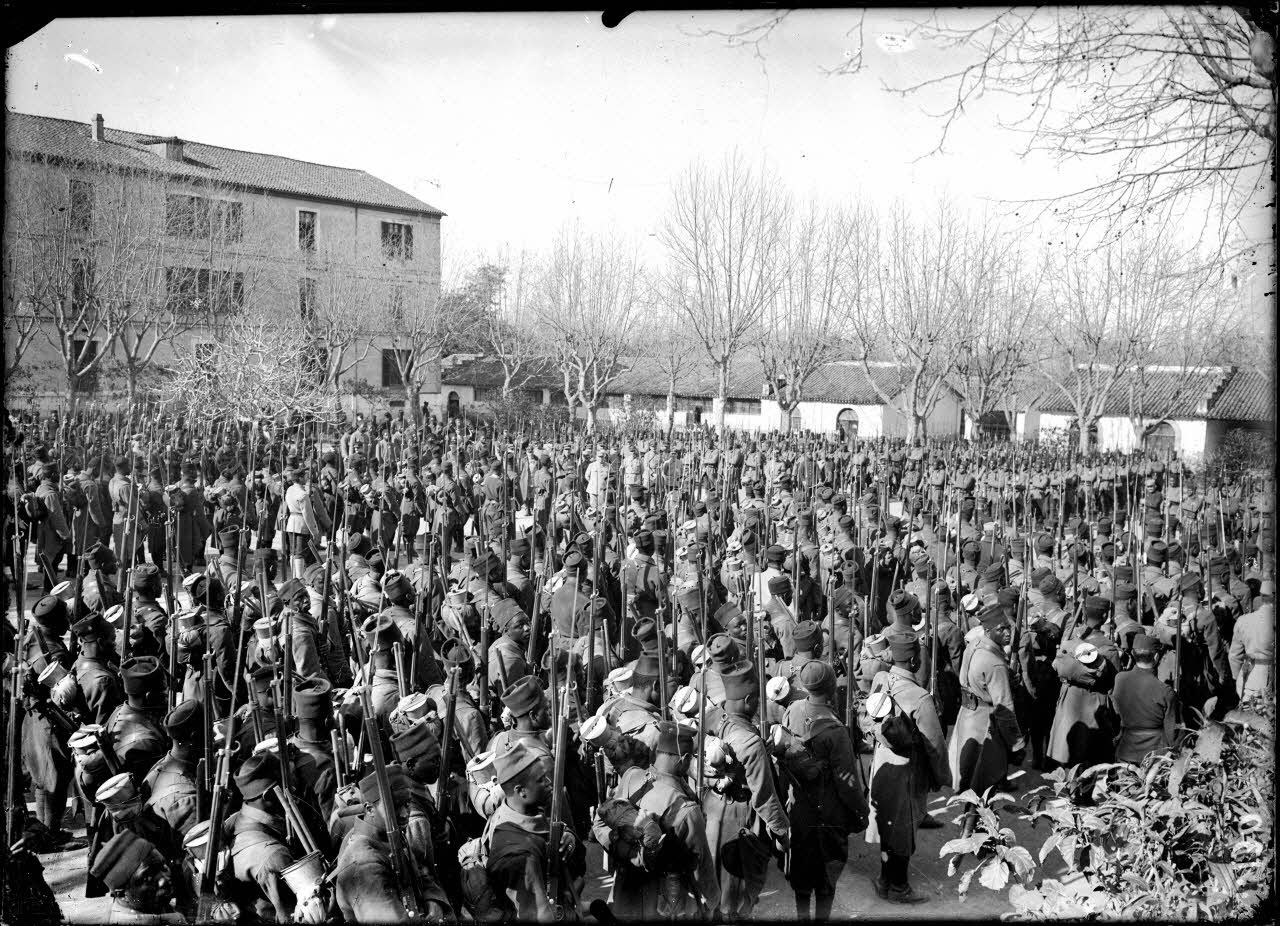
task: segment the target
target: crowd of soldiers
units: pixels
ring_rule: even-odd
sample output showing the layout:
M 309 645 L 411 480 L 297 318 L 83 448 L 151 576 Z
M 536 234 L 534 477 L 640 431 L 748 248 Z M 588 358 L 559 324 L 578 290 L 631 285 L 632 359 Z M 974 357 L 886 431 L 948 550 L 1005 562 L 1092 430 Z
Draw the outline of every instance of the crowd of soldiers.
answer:
M 1003 787 L 1018 768 L 1134 761 L 1175 746 L 1182 731 L 1274 690 L 1273 486 L 1269 476 L 1194 473 L 1179 461 L 1133 455 L 1051 456 L 1032 445 L 971 446 L 797 435 L 517 433 L 363 419 L 339 428 L 246 419 L 194 423 L 107 417 L 8 423 L 5 542 L 8 583 L 6 846 L 47 853 L 77 846 L 63 824 L 71 801 L 85 813 L 89 854 L 86 896 L 106 896 L 138 918 L 181 915 L 196 921 L 330 921 L 750 918 L 774 863 L 794 891 L 796 917 L 827 920 L 853 835 L 879 846 L 876 895 L 900 905 L 926 902 L 907 877 L 919 829 L 954 825 L 927 813 L 931 794 Z M 613 878 L 608 902 L 582 903 L 590 842 Z M 27 593 L 29 561 L 44 586 Z

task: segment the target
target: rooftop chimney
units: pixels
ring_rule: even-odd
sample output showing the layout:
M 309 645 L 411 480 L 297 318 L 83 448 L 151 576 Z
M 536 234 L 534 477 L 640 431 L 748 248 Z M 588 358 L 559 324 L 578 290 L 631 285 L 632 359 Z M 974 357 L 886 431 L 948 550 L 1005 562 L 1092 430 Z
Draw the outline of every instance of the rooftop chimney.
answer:
M 91 136 L 94 141 L 101 142 L 105 141 L 104 124 L 103 116 L 100 113 L 95 115 L 91 125 Z

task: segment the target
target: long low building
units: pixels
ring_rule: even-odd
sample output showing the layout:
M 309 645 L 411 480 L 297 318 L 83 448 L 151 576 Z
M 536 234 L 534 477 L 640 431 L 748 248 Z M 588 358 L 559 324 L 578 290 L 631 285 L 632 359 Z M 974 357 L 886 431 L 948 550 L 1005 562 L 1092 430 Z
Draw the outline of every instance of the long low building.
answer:
M 911 423 L 904 390 L 908 380 L 906 368 L 894 363 L 871 363 L 872 379 L 859 361 L 837 361 L 817 370 L 806 384 L 802 400 L 784 423 L 784 411 L 772 393 L 761 365 L 753 358 L 745 358 L 732 365 L 724 410 L 726 426 L 738 430 L 763 432 L 790 429 L 867 438 L 908 435 Z M 648 415 L 657 426 L 698 427 L 714 421 L 717 408 L 718 381 L 710 366 L 698 366 L 677 376 L 673 383 L 653 360 L 639 359 L 613 382 L 597 415 L 598 423 L 617 423 Z M 441 370 L 441 387 L 450 407 L 458 411 L 474 406 L 499 407 L 505 378 L 501 363 L 494 358 L 469 358 Z M 945 384 L 935 405 L 925 418 L 926 435 L 935 437 L 962 434 L 964 419 L 959 393 Z M 549 368 L 521 380 L 517 390 L 524 400 L 566 406 L 561 377 Z
M 1193 369 L 1149 368 L 1140 374 L 1132 372 L 1121 375 L 1110 390 L 1096 425 L 1095 445 L 1100 452 L 1145 450 L 1159 454 L 1173 451 L 1185 457 L 1199 457 L 1220 447 L 1228 433 L 1234 430 L 1274 434 L 1275 423 L 1274 376 L 1257 369 L 1230 367 L 1210 367 Z M 1020 438 L 1035 438 L 1051 431 L 1077 432 L 1076 413 L 1060 390 L 1043 391 L 1026 412 L 1017 413 L 1016 432 Z

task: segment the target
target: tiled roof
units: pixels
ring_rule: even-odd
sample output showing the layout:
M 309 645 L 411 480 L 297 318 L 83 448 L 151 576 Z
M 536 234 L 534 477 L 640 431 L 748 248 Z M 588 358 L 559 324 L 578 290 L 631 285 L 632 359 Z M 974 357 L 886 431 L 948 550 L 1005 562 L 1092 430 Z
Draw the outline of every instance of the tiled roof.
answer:
M 1134 412 L 1147 418 L 1164 417 L 1186 419 L 1205 418 L 1206 403 L 1223 381 L 1228 371 L 1222 368 L 1211 368 L 1202 372 L 1149 369 L 1140 375 L 1135 371 L 1122 373 L 1111 388 L 1101 414 L 1106 417 L 1125 417 Z M 1059 389 L 1047 389 L 1037 407 L 1043 413 L 1074 414 L 1075 410 Z
M 1232 374 L 1211 407 L 1209 417 L 1214 419 L 1242 421 L 1273 421 L 1275 416 L 1274 385 L 1271 378 L 1260 371 L 1239 369 Z
M 495 358 L 480 358 L 472 360 L 466 360 L 441 370 L 441 383 L 447 386 L 466 386 L 486 388 L 500 388 L 504 381 L 504 373 L 500 361 Z M 563 388 L 563 382 L 557 371 L 553 369 L 536 373 L 527 382 L 522 384 L 519 388 L 546 389 L 558 390 Z M 517 381 L 524 378 L 526 371 L 522 370 L 517 377 Z
M 882 401 L 860 363 L 840 360 L 821 368 L 807 381 L 804 392 L 805 400 L 852 405 L 881 405 Z M 637 358 L 629 369 L 616 378 L 608 391 L 614 395 L 629 394 L 633 395 L 666 396 L 667 377 L 652 358 Z M 745 357 L 735 360 L 730 369 L 728 398 L 739 400 L 760 400 L 765 379 L 763 368 L 755 357 Z M 442 382 L 449 385 L 500 386 L 503 378 L 501 366 L 495 359 L 482 359 L 462 363 L 442 371 Z M 684 397 L 709 397 L 718 394 L 718 382 L 714 368 L 708 363 L 699 363 L 682 372 L 675 382 L 675 394 Z M 872 373 L 889 396 L 896 396 L 908 377 L 905 368 L 895 365 L 872 364 Z M 562 388 L 561 378 L 552 370 L 535 378 L 530 386 L 554 389 Z
M 146 146 L 147 142 L 163 141 L 155 136 L 106 128 L 103 143 L 91 139 L 91 124 L 9 111 L 6 115 L 6 147 L 11 154 L 35 155 L 123 169 L 144 170 L 190 181 L 206 180 L 301 197 L 353 203 L 398 211 L 443 215 L 440 210 L 362 170 L 318 164 L 280 156 L 231 149 L 183 140 L 183 161 L 171 161 Z

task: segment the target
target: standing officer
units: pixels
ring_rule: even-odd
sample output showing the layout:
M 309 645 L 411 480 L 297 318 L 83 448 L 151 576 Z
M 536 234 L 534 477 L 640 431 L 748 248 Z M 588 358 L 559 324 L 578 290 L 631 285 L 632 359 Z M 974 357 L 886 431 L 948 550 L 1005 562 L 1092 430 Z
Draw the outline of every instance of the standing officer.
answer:
M 1156 676 L 1156 641 L 1143 632 L 1134 636 L 1131 647 L 1135 667 L 1120 673 L 1116 678 L 1112 698 L 1120 724 L 1119 738 L 1116 744 L 1116 761 L 1140 764 L 1149 753 L 1171 749 L 1175 745 L 1176 705 L 1173 691 Z

